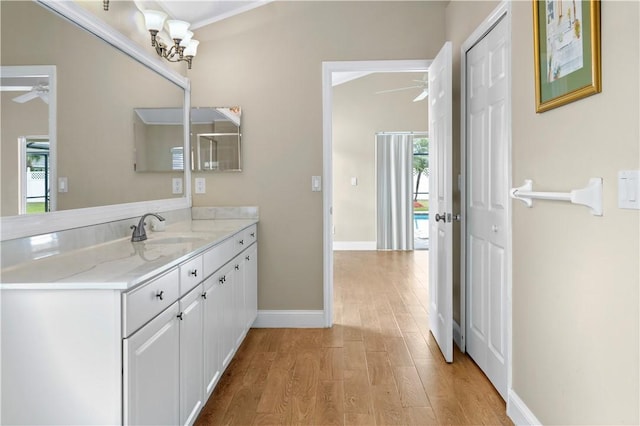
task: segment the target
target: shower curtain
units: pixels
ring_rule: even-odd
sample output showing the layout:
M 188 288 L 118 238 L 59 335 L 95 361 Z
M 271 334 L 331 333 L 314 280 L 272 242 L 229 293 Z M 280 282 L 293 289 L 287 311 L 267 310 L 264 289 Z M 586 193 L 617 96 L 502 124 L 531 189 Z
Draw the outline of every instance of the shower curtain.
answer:
M 413 150 L 413 136 L 409 133 L 377 133 L 376 138 L 376 148 L 377 236 L 377 250 L 413 250 L 414 246 L 413 233 L 413 209 L 412 205 L 413 185 L 413 172 L 412 168 Z

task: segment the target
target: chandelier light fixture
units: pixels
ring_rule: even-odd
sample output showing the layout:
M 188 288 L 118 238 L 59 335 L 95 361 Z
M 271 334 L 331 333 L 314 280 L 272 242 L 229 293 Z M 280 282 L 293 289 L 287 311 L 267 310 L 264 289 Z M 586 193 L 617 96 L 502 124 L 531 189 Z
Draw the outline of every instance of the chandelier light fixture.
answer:
M 193 59 L 196 55 L 199 42 L 192 39 L 194 33 L 189 30 L 190 23 L 179 20 L 167 20 L 167 14 L 159 11 L 151 10 L 144 10 L 143 13 L 145 21 L 145 25 L 151 36 L 151 44 L 155 49 L 157 54 L 171 62 L 185 61 L 188 65 L 188 69 L 191 69 Z

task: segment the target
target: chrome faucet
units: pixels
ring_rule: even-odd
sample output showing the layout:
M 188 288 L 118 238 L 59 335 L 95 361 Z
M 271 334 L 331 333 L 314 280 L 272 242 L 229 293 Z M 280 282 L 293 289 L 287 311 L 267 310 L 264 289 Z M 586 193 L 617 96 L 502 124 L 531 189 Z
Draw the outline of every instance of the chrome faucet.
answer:
M 147 239 L 146 231 L 144 227 L 145 223 L 144 221 L 147 216 L 154 216 L 161 221 L 166 221 L 163 217 L 157 214 L 153 213 L 147 213 L 142 216 L 137 226 L 133 225 L 129 228 L 133 230 L 131 241 L 134 242 L 138 242 L 143 241 Z

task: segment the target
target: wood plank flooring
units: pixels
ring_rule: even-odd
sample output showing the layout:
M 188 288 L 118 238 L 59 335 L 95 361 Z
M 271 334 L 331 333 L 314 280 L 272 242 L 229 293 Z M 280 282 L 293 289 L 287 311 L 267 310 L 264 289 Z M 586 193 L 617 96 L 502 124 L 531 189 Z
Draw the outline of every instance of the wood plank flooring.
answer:
M 512 425 L 505 412 L 505 404 L 488 380 L 470 358 L 456 350 L 453 364 L 445 363 L 428 327 L 428 252 L 334 252 L 334 326 L 330 329 L 252 329 L 249 333 L 196 422 L 197 426 L 212 425 L 457 425 Z

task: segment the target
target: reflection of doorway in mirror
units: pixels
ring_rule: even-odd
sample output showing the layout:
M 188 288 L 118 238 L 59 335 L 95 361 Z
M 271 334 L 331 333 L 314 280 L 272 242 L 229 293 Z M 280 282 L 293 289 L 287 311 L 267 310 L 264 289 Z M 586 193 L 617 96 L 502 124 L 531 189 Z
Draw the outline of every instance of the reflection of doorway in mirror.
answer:
M 2 187 L 0 192 L 3 217 L 52 211 L 57 211 L 56 122 L 56 107 L 57 103 L 56 88 L 56 65 L 25 65 L 23 66 L 0 66 L 0 83 L 2 94 L 2 140 L 8 142 L 1 144 L 1 157 L 10 158 L 19 158 L 18 162 L 3 165 L 1 183 Z M 37 169 L 32 168 L 32 188 L 43 185 L 46 176 L 45 194 L 40 191 L 40 202 L 32 198 L 27 205 L 27 158 L 37 164 Z M 41 160 L 36 160 L 35 146 L 47 142 L 46 155 L 46 174 Z M 27 157 L 27 142 L 31 147 Z
M 20 159 L 19 196 L 20 200 L 19 209 L 19 214 L 24 214 L 43 213 L 51 211 L 50 202 L 50 180 L 51 176 L 50 171 L 51 164 L 50 159 L 50 144 L 48 136 L 27 136 L 19 138 Z

